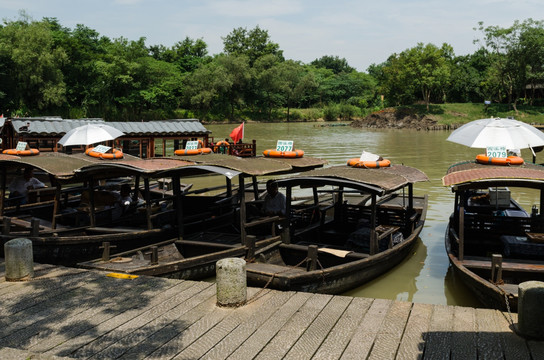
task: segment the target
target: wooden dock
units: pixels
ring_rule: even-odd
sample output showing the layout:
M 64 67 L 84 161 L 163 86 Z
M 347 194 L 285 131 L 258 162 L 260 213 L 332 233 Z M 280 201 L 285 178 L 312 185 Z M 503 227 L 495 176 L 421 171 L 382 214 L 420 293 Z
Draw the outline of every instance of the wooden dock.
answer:
M 508 314 L 493 310 L 423 304 L 376 299 L 254 289 L 248 289 L 249 304 L 237 309 L 216 307 L 215 285 L 211 283 L 144 277 L 125 279 L 107 277 L 107 273 L 47 265 L 35 265 L 36 279 L 24 282 L 5 282 L 5 262 L 0 258 L 0 359 L 56 359 L 60 358 L 127 359 L 368 359 L 544 359 L 544 341 L 527 341 L 512 331 Z

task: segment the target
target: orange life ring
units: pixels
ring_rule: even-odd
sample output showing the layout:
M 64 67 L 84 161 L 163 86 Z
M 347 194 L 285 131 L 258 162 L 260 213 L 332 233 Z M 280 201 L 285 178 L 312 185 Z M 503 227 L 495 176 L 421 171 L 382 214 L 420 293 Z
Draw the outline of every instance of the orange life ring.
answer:
M 263 155 L 266 157 L 281 158 L 301 158 L 305 155 L 303 150 L 283 151 L 272 150 L 270 149 L 268 150 L 263 151 Z
M 354 167 L 363 168 L 375 168 L 390 167 L 391 163 L 391 161 L 387 159 L 380 160 L 376 161 L 362 161 L 358 158 L 353 158 L 348 160 L 347 165 Z
M 213 152 L 217 152 L 221 146 L 228 148 L 230 147 L 230 143 L 226 141 L 219 141 L 214 145 Z
M 509 156 L 505 158 L 493 157 L 489 157 L 484 154 L 480 154 L 476 156 L 476 161 L 481 164 L 504 165 L 520 165 L 524 164 L 524 160 L 520 157 L 516 156 Z
M 7 149 L 2 152 L 4 154 L 23 156 L 39 155 L 39 150 L 37 149 L 20 150 L 14 149 Z
M 208 154 L 212 152 L 212 149 L 210 148 L 201 148 L 197 149 L 179 149 L 174 151 L 174 154 L 177 155 L 181 156 L 186 155 L 191 155 Z
M 86 150 L 85 154 L 88 155 L 92 157 L 103 159 L 122 159 L 123 157 L 123 152 L 120 150 L 116 149 L 112 149 L 113 153 L 101 153 L 93 151 L 94 149 L 95 148 L 90 148 Z

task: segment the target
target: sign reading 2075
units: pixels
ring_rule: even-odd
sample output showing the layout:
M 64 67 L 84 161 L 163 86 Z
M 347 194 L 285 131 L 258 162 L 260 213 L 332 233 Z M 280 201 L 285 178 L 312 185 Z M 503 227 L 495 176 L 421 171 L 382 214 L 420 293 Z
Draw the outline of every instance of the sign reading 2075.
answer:
M 287 151 L 293 151 L 293 141 L 283 140 L 278 140 L 277 142 L 276 151 L 284 152 Z

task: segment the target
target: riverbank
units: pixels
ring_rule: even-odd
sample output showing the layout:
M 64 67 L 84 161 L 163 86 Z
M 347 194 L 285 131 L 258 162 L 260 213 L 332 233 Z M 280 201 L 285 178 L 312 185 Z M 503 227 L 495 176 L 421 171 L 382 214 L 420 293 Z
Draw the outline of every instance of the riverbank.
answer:
M 335 121 L 326 121 L 322 118 L 314 118 L 318 112 L 314 109 L 296 109 L 302 114 L 302 118 L 292 119 L 288 123 L 314 122 L 321 123 L 325 126 L 333 126 L 340 123 L 346 123 L 355 128 L 396 129 L 439 130 L 453 130 L 470 121 L 483 118 L 499 117 L 503 118 L 510 117 L 538 126 L 544 124 L 544 107 L 530 106 L 525 105 L 517 107 L 516 112 L 508 104 L 493 104 L 489 105 L 466 103 L 449 103 L 447 104 L 433 104 L 428 108 L 424 105 L 416 105 L 385 108 L 374 112 L 366 116 L 356 116 L 349 119 L 339 119 Z M 243 120 L 247 123 L 287 123 L 285 119 L 267 121 Z M 214 125 L 231 123 L 236 124 L 241 122 L 229 122 L 203 121 L 203 125 Z

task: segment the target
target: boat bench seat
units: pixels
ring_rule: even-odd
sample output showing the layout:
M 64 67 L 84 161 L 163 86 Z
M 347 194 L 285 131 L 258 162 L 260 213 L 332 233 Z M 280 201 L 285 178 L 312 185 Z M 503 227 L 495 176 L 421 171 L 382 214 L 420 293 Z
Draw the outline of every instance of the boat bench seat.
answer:
M 502 271 L 510 271 L 540 273 L 544 273 L 544 262 L 514 262 L 503 259 L 502 266 Z M 462 265 L 468 268 L 475 269 L 491 269 L 491 260 L 486 258 L 474 257 L 466 257 L 462 262 L 461 260 Z

